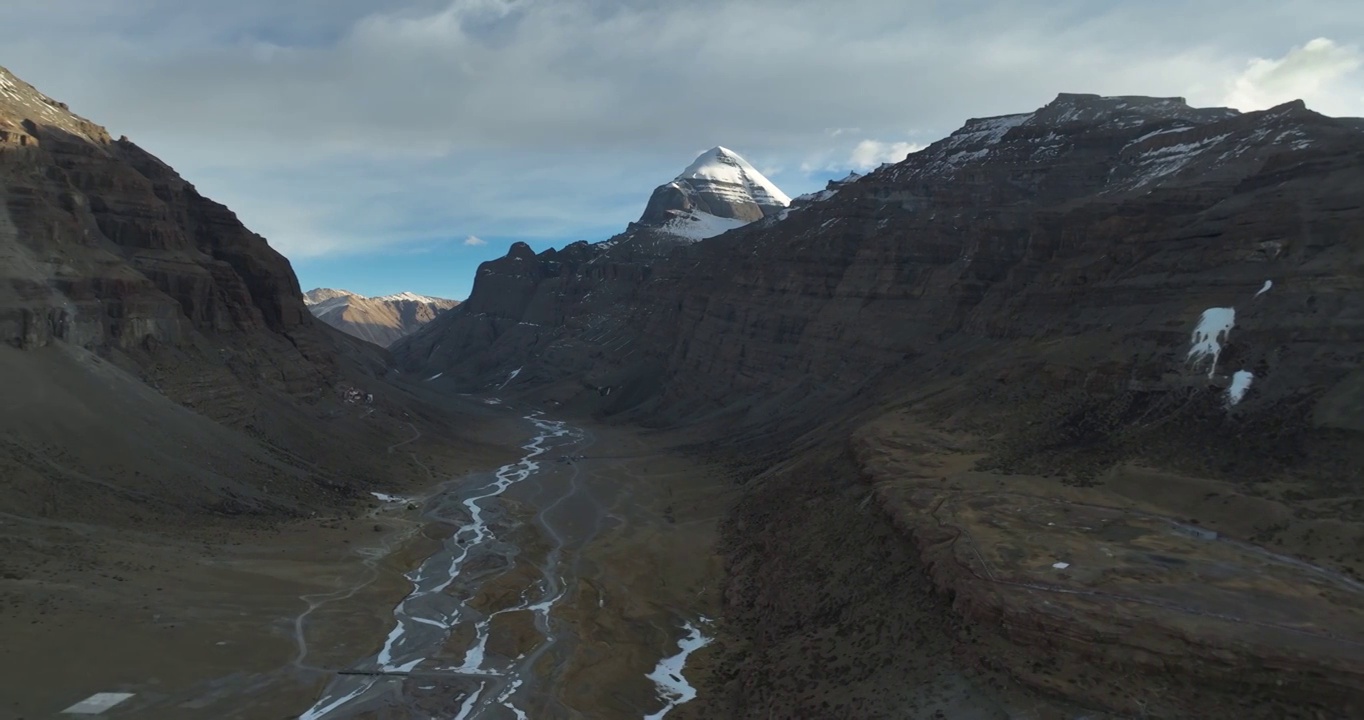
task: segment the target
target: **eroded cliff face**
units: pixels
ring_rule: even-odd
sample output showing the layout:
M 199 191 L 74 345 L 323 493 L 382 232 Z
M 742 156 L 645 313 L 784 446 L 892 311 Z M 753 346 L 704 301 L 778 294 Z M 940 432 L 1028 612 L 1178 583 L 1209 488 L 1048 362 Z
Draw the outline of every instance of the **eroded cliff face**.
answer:
M 387 359 L 315 321 L 306 309 L 290 263 L 225 207 L 204 197 L 167 165 L 124 138 L 117 139 L 0 67 L 0 349 L 10 406 L 0 426 L 0 483 L 6 512 L 122 523 L 154 513 L 295 514 L 333 506 L 356 493 L 366 474 L 385 472 L 373 456 L 388 432 L 327 422 L 351 413 L 343 399 L 375 393 Z M 370 383 L 366 393 L 352 390 L 357 383 Z
M 856 443 L 861 482 L 965 618 L 998 632 L 963 651 L 1030 685 L 1118 712 L 1177 717 L 1239 695 L 1225 715 L 1360 711 L 1358 579 L 1364 568 L 1360 551 L 1364 333 L 1364 129 L 1359 121 L 1323 117 L 1296 102 L 1257 113 L 1192 108 L 1179 99 L 1063 95 L 1034 113 L 978 120 L 909 158 L 795 203 L 788 211 L 612 274 L 592 246 L 578 246 L 574 263 L 523 252 L 481 269 L 468 316 L 430 325 L 397 355 L 410 368 L 430 375 L 447 371 L 470 388 L 506 385 L 601 415 L 664 426 L 695 425 L 738 455 L 793 450 L 790 442 Z M 1262 602 L 1235 611 L 1241 599 L 1275 597 L 1229 577 L 1202 596 L 1197 572 L 1162 575 L 1160 555 L 1183 567 L 1227 566 L 1252 577 L 1255 546 L 1307 561 L 1322 572 L 1310 583 L 1276 559 L 1265 573 L 1297 587 L 1319 583 L 1328 604 L 1290 623 Z M 1098 513 L 1087 523 L 1060 523 L 1050 552 L 1013 517 L 983 508 L 1057 500 Z M 1136 695 L 1046 666 L 1048 636 L 1072 632 L 1065 662 L 1143 678 Z M 732 610 L 755 639 L 773 631 L 738 592 Z M 1247 627 L 1274 628 L 1260 637 L 1275 648 L 1227 650 Z M 975 555 L 961 537 L 996 538 L 1008 553 Z M 1053 553 L 1106 546 L 1113 553 L 1073 563 Z M 1091 651 L 1132 630 L 1147 638 L 1110 653 Z M 1264 672 L 1240 674 L 1231 656 L 1267 658 Z M 734 534 L 739 553 L 801 553 L 797 547 L 763 549 Z M 1238 544 L 1206 544 L 1186 527 L 1207 527 Z M 1284 691 L 1270 668 L 1313 680 Z M 1227 626 L 1188 620 L 1190 610 L 1233 618 Z M 445 332 L 481 313 L 483 332 Z M 941 467 L 906 464 L 926 453 L 944 458 Z M 1042 623 L 1047 601 L 1069 620 Z M 792 572 L 793 592 L 813 591 L 801 574 Z M 1024 499 L 996 489 L 1016 483 Z M 1096 494 L 1067 496 L 1073 486 Z
M 0 97 L 0 126 L 4 126 L 5 146 L 0 155 L 0 237 L 6 258 L 0 312 L 0 333 L 9 344 L 32 349 L 59 340 L 101 353 L 132 357 L 132 364 L 154 373 L 158 348 L 172 348 L 200 355 L 236 354 L 241 378 L 274 383 L 293 393 L 317 392 L 333 371 L 287 260 L 257 235 L 245 229 L 230 210 L 202 196 L 170 168 L 126 139 L 112 140 L 103 129 L 79 117 L 0 68 L 5 91 Z

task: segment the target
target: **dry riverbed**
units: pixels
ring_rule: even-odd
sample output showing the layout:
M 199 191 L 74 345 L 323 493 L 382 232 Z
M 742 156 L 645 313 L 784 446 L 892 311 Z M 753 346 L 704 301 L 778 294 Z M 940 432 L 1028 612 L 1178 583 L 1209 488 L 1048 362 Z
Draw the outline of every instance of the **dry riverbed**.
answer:
M 5 638 L 0 717 L 53 718 L 69 706 L 99 691 L 134 694 L 100 716 L 119 718 L 292 718 L 310 709 L 339 676 L 382 651 L 395 626 L 394 609 L 414 587 L 405 575 L 440 551 L 469 520 L 456 512 L 433 518 L 423 500 L 439 492 L 467 500 L 499 464 L 526 454 L 515 446 L 536 435 L 535 427 L 509 416 L 507 455 L 427 461 L 439 475 L 461 480 L 402 492 L 415 503 L 373 501 L 355 517 L 314 519 L 277 526 L 220 526 L 132 531 L 11 517 L 0 518 L 0 534 L 15 551 L 8 567 L 26 563 L 20 576 L 0 578 L 0 636 Z M 716 521 L 725 503 L 721 480 L 691 460 L 660 450 L 658 440 L 627 429 L 573 427 L 575 435 L 538 458 L 539 469 L 482 503 L 501 552 L 487 556 L 473 583 L 453 582 L 443 593 L 490 619 L 483 631 L 483 668 L 525 665 L 509 704 L 474 700 L 482 718 L 515 717 L 512 705 L 534 717 L 639 718 L 666 708 L 658 683 L 648 677 L 665 658 L 678 655 L 686 624 L 716 615 L 719 567 L 714 555 Z M 415 710 L 457 713 L 470 702 L 470 689 L 497 681 L 434 671 L 470 663 L 470 645 L 479 641 L 477 624 L 453 622 L 430 660 L 414 667 L 411 677 L 379 679 L 404 687 L 317 717 L 406 717 Z M 688 659 L 688 675 L 704 671 L 704 648 Z

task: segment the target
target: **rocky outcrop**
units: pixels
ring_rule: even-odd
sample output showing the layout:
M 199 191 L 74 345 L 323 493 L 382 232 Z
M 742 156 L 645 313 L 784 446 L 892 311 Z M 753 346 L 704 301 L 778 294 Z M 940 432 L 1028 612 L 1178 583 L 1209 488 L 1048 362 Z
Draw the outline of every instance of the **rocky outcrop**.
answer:
M 91 349 L 129 351 L 152 344 L 186 346 L 216 334 L 240 334 L 253 338 L 281 338 L 312 326 L 289 264 L 260 237 L 246 230 L 228 209 L 201 196 L 171 169 L 124 138 L 113 142 L 102 129 L 75 115 L 5 71 L 0 71 L 6 93 L 0 99 L 0 123 L 12 139 L 0 161 L 4 198 L 0 208 L 0 236 L 7 259 L 0 324 L 6 343 L 35 348 L 58 338 Z
M 458 301 L 419 295 L 408 292 L 385 296 L 367 297 L 349 291 L 319 288 L 304 293 L 304 302 L 315 317 L 345 333 L 386 348 L 398 339 L 415 331 L 444 312 L 458 305 Z
M 518 387 L 610 417 L 661 425 L 693 424 L 748 451 L 785 449 L 798 436 L 837 443 L 891 408 L 909 408 L 908 422 L 971 438 L 966 468 L 1002 482 L 1026 476 L 1042 497 L 1073 485 L 1099 488 L 1085 503 L 1131 512 L 1122 468 L 1147 468 L 1168 480 L 1160 497 L 1139 497 L 1144 513 L 1181 522 L 1213 518 L 1234 541 L 1276 548 L 1347 579 L 1360 576 L 1358 470 L 1364 464 L 1359 373 L 1364 341 L 1356 315 L 1363 305 L 1364 137 L 1358 121 L 1324 117 L 1295 102 L 1256 113 L 1190 107 L 1180 99 L 1062 95 L 1036 112 L 968 121 L 961 130 L 900 162 L 843 182 L 780 213 L 703 242 L 671 248 L 663 259 L 635 264 L 624 282 L 597 270 L 551 280 L 542 258 L 505 259 L 481 272 L 473 294 L 487 293 L 476 312 L 511 313 L 485 325 L 487 332 L 456 335 L 435 322 L 398 351 L 399 359 L 421 372 L 447 370 L 471 387 L 501 384 L 515 368 Z M 1125 668 L 1173 708 L 1209 707 L 1193 685 L 1160 684 L 1161 673 L 1175 667 L 1226 696 L 1279 698 L 1263 716 L 1293 699 L 1269 686 L 1274 672 L 1241 674 L 1230 657 L 1273 657 L 1272 666 L 1295 677 L 1318 677 L 1300 703 L 1359 701 L 1357 671 L 1268 631 L 1257 640 L 1279 646 L 1231 651 L 1236 632 L 1181 620 L 1177 609 L 1164 616 L 1122 615 L 1126 627 L 1147 628 L 1153 645 L 1097 654 L 1121 629 L 1074 621 L 1066 663 Z M 970 529 L 997 496 L 962 498 L 947 517 L 924 510 L 943 497 L 930 492 L 927 505 L 912 494 L 877 500 L 925 562 L 938 568 L 938 524 Z M 1034 633 L 1002 631 L 990 660 L 1023 682 L 1122 712 L 1138 712 L 1135 700 L 1048 683 L 1039 669 L 1025 666 L 1060 625 Z M 1001 592 L 934 570 L 933 578 L 974 619 L 1017 629 L 1031 610 L 989 599 Z M 1114 619 L 1112 608 L 1081 608 L 1072 594 L 1052 592 L 1044 598 L 1072 616 Z M 533 332 L 512 330 L 532 304 L 556 324 Z M 1343 648 L 1361 641 L 1347 601 L 1341 601 Z M 866 474 L 878 484 L 901 477 L 893 462 Z M 1009 563 L 1033 557 L 1034 547 L 1021 543 Z M 1207 493 L 1243 511 L 1217 511 Z M 1183 551 L 1154 553 L 1190 562 Z M 921 452 L 902 442 L 892 453 Z

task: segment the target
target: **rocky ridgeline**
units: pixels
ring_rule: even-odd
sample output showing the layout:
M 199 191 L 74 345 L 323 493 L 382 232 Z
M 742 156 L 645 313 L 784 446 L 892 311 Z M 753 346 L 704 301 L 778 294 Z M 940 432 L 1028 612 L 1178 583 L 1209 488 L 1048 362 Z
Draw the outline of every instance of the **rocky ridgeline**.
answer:
M 1289 395 L 1324 392 L 1351 373 L 1361 340 L 1348 322 L 1360 285 L 1351 257 L 1362 210 L 1355 197 L 1364 142 L 1360 123 L 1321 116 L 1295 103 L 1257 113 L 1191 109 L 1180 100 L 1063 95 L 1037 113 L 969 122 L 962 130 L 899 163 L 837 185 L 787 211 L 704 242 L 612 262 L 628 242 L 580 243 L 536 255 L 524 245 L 480 267 L 469 302 L 395 348 L 399 360 L 411 368 L 454 372 L 472 386 L 500 383 L 509 371 L 525 365 L 522 383 L 578 380 L 589 388 L 616 386 L 634 401 L 616 395 L 599 410 L 674 421 L 734 409 L 759 394 L 767 399 L 790 391 L 798 402 L 824 403 L 798 388 L 825 388 L 829 397 L 851 398 L 881 375 L 913 366 L 940 376 L 979 372 L 982 366 L 948 359 L 987 357 L 991 384 L 975 388 L 982 393 L 1025 393 L 1042 384 L 1067 386 L 1072 373 L 1113 381 L 1125 389 L 1198 385 L 1198 374 L 1185 371 L 1190 333 L 1207 307 L 1240 306 L 1234 332 L 1208 385 L 1226 387 L 1234 370 L 1248 367 L 1258 380 L 1238 412 L 1249 414 Z M 1046 362 L 1044 348 L 1059 344 L 1068 360 L 1028 379 L 1020 366 Z M 1346 429 L 1364 427 L 1326 405 L 1320 421 Z M 1256 295 L 1268 279 L 1274 290 Z M 800 414 L 788 404 L 776 413 Z
M 470 302 L 395 346 L 395 356 L 408 370 L 445 375 L 471 389 L 498 386 L 521 369 L 504 392 L 530 392 L 598 415 L 664 426 L 697 425 L 740 458 L 793 456 L 793 440 L 845 442 L 854 429 L 894 407 L 912 408 L 914 422 L 973 438 L 977 470 L 1045 478 L 1056 487 L 1102 485 L 1113 468 L 1132 463 L 1229 484 L 1249 519 L 1227 519 L 1239 539 L 1278 544 L 1345 574 L 1364 572 L 1359 545 L 1358 467 L 1364 467 L 1364 265 L 1364 122 L 1320 116 L 1296 102 L 1254 113 L 1189 107 L 1182 99 L 1065 95 L 1033 113 L 968 121 L 961 130 L 902 161 L 798 199 L 788 208 L 713 238 L 627 254 L 632 236 L 536 254 L 523 245 L 480 268 Z M 1162 667 L 1175 668 L 1228 697 L 1275 697 L 1279 709 L 1340 701 L 1358 679 L 1353 665 L 1325 662 L 1292 667 L 1292 653 L 1270 655 L 1273 667 L 1323 683 L 1298 694 L 1273 687 L 1270 669 L 1235 679 L 1219 648 L 1224 636 L 1155 635 L 1173 659 L 1163 665 L 1133 649 L 1087 657 L 1083 648 L 1110 642 L 1086 623 L 1074 623 L 1066 662 L 1091 662 L 1158 683 Z M 990 660 L 1024 683 L 1134 713 L 1147 697 L 1088 694 L 1049 682 L 1032 664 L 1052 625 L 1004 634 Z M 815 567 L 809 545 L 772 548 L 745 536 L 755 521 L 745 514 L 730 525 L 735 567 Z M 994 591 L 939 571 L 935 580 L 980 627 L 1020 626 Z M 884 510 L 931 566 L 938 552 L 918 505 L 884 501 Z M 1178 481 L 1162 499 L 1162 512 L 1186 519 L 1228 517 Z M 778 631 L 742 592 L 729 610 L 755 639 Z M 823 592 L 793 572 L 789 592 Z M 864 468 L 863 479 L 894 480 Z M 769 521 L 781 508 L 754 509 Z
M 320 320 L 350 335 L 386 348 L 400 338 L 413 332 L 433 320 L 440 314 L 458 305 L 458 301 L 417 295 L 409 292 L 377 297 L 366 297 L 349 291 L 326 288 L 318 288 L 304 293 L 304 300 L 310 312 Z
M 513 358 L 535 355 L 544 350 L 554 362 L 571 363 L 570 375 L 579 375 L 589 368 L 583 361 L 591 351 L 576 342 L 586 335 L 607 338 L 612 323 L 626 317 L 622 303 L 630 302 L 636 288 L 651 277 L 653 266 L 667 257 L 674 249 L 785 211 L 790 199 L 743 158 L 727 148 L 716 147 L 706 151 L 673 180 L 655 189 L 639 221 L 630 224 L 624 232 L 600 243 L 578 242 L 536 255 L 526 243 L 514 243 L 505 257 L 480 264 L 471 295 L 463 306 L 432 323 L 441 328 L 400 340 L 392 347 L 407 368 L 441 366 L 441 371 L 466 382 L 490 372 L 498 372 Z M 590 313 L 581 303 L 613 308 L 611 313 Z

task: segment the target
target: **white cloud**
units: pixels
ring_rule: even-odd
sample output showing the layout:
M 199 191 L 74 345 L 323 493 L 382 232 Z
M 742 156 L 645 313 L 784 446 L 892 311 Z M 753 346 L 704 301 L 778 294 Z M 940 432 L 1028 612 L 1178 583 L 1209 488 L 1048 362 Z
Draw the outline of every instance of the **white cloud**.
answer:
M 468 246 L 484 246 L 488 243 L 482 239 L 474 235 L 469 235 L 463 240 L 463 245 Z
M 1329 115 L 1364 115 L 1364 55 L 1358 47 L 1340 45 L 1327 38 L 1316 38 L 1276 59 L 1256 58 L 1250 61 L 1243 72 L 1232 80 L 1224 102 L 1229 106 L 1245 111 L 1265 109 L 1291 100 L 1302 99 L 1313 109 Z
M 741 153 L 792 196 L 821 187 L 820 174 L 900 160 L 916 145 L 943 137 L 969 118 L 1033 110 L 1063 91 L 1186 96 L 1195 104 L 1265 105 L 1298 94 L 1323 113 L 1364 115 L 1357 48 L 1309 38 L 1364 38 L 1364 9 L 1357 0 L 1212 0 L 1180 6 L 1180 22 L 1170 23 L 1168 3 L 1095 3 L 1090 0 L 984 0 L 974 3 L 880 0 L 835 4 L 822 0 L 657 2 L 653 0 L 234 0 L 66 0 L 12 4 L 0 29 L 7 67 L 75 110 L 148 148 L 290 255 L 329 255 L 448 240 L 454 228 L 477 228 L 493 237 L 599 239 L 638 216 L 654 186 L 669 180 L 695 156 L 692 150 L 722 144 Z
M 869 139 L 865 139 L 858 143 L 851 153 L 848 161 L 855 170 L 866 170 L 874 168 L 884 163 L 897 163 L 905 159 L 908 154 L 923 149 L 924 145 L 907 142 L 885 142 Z

